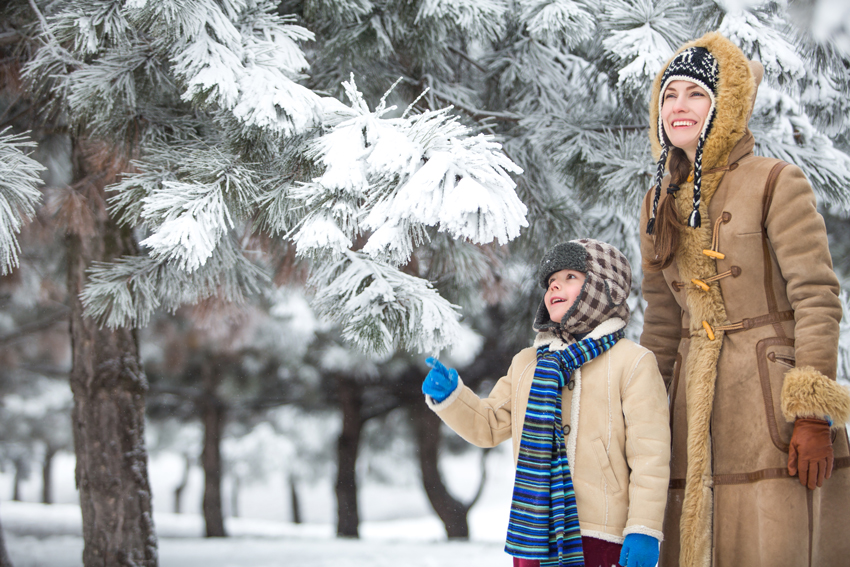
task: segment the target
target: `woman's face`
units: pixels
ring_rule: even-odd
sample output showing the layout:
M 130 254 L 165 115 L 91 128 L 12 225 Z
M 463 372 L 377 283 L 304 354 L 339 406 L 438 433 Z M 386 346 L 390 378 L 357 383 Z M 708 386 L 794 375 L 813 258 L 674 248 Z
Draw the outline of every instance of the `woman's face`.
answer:
M 711 104 L 711 100 L 707 92 L 696 84 L 689 81 L 677 80 L 670 82 L 662 96 L 661 118 L 664 130 L 672 145 L 684 150 L 693 163 L 698 141 L 709 112 Z
M 573 270 L 564 269 L 554 273 L 549 276 L 548 288 L 544 297 L 544 301 L 551 320 L 555 322 L 560 323 L 563 317 L 574 303 L 580 292 L 586 278 L 584 273 Z

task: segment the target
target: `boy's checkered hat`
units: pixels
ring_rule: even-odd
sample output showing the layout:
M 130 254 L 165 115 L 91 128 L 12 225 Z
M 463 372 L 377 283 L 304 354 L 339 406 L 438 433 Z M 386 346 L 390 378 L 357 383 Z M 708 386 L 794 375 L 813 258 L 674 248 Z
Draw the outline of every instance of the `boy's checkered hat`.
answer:
M 544 300 L 539 306 L 533 327 L 537 331 L 561 329 L 572 335 L 588 333 L 608 319 L 618 316 L 628 324 L 630 313 L 626 300 L 631 288 L 631 269 L 627 258 L 618 250 L 609 244 L 591 239 L 582 239 L 556 245 L 542 258 L 537 274 L 537 279 L 542 288 L 548 289 L 548 277 L 557 271 L 569 269 L 585 273 L 586 280 L 576 300 L 559 324 L 551 320 Z
M 695 228 L 702 226 L 699 210 L 701 198 L 702 155 L 705 142 L 714 120 L 716 112 L 716 100 L 719 71 L 717 60 L 705 47 L 692 47 L 682 51 L 672 60 L 662 76 L 658 100 L 658 135 L 662 150 L 657 166 L 655 194 L 650 218 L 647 227 L 647 234 L 653 234 L 656 214 L 670 144 L 664 131 L 661 112 L 664 101 L 664 92 L 670 83 L 677 80 L 689 81 L 698 85 L 708 93 L 711 103 L 708 115 L 699 138 L 694 161 L 693 209 L 688 218 L 688 226 Z

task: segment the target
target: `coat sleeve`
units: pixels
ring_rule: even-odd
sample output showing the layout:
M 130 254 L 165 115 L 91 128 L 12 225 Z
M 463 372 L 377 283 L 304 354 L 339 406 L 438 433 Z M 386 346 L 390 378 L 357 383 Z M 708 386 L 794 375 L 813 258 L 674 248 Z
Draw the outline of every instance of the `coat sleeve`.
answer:
M 508 373 L 497 382 L 487 398 L 482 399 L 459 379 L 459 386 L 444 402 L 436 403 L 430 398 L 426 396 L 426 402 L 448 426 L 465 440 L 479 447 L 494 447 L 512 436 L 512 412 L 514 388 L 514 375 L 519 376 L 523 368 L 517 369 L 519 354 L 514 359 Z
M 651 352 L 641 349 L 643 354 L 638 360 L 630 376 L 623 385 L 621 393 L 626 435 L 625 444 L 626 459 L 630 468 L 628 519 L 623 534 L 640 533 L 662 540 L 662 527 L 670 475 L 670 441 L 669 418 L 666 391 L 654 357 Z
M 766 221 L 767 234 L 781 273 L 786 282 L 786 293 L 795 314 L 795 367 L 785 375 L 782 392 L 782 410 L 787 420 L 792 421 L 798 417 L 830 417 L 838 427 L 850 419 L 850 393 L 835 382 L 838 350 L 839 324 L 842 314 L 838 280 L 833 268 L 824 221 L 817 211 L 814 193 L 800 168 L 791 165 L 784 168 L 779 177 Z
M 681 337 L 681 309 L 661 272 L 649 272 L 643 268 L 642 294 L 647 304 L 644 314 L 644 323 L 640 341 L 641 345 L 653 352 L 665 383 L 669 388 L 673 375 L 673 369 Z M 639 226 L 640 234 L 642 267 L 646 261 L 654 256 L 654 241 L 652 236 L 646 234 L 646 227 L 649 216 L 648 209 L 651 205 L 651 197 L 654 189 L 651 189 L 643 201 Z

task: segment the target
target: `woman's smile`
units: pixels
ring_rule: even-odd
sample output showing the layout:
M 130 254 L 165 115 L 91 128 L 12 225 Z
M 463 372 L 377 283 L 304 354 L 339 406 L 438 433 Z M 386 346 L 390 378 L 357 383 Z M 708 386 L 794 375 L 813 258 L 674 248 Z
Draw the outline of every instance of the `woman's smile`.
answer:
M 700 135 L 711 108 L 711 100 L 706 91 L 695 83 L 688 81 L 679 80 L 670 82 L 663 94 L 661 113 L 664 130 L 671 144 L 684 150 L 693 163 Z

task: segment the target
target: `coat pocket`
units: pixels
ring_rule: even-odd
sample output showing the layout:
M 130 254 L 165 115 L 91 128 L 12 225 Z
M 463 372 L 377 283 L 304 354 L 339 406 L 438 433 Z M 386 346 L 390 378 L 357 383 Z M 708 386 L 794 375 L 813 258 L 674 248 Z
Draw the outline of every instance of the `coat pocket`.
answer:
M 618 492 L 622 489 L 617 479 L 612 467 L 606 450 L 601 438 L 596 438 L 592 443 L 593 449 L 597 459 L 598 464 L 604 477 L 609 485 L 614 489 L 614 492 Z
M 789 452 L 790 432 L 790 425 L 784 421 L 780 408 L 780 392 L 785 372 L 794 365 L 793 350 L 794 340 L 788 338 L 773 337 L 760 340 L 756 346 L 756 353 L 759 376 L 763 397 L 768 430 L 772 441 L 775 447 L 784 452 Z

